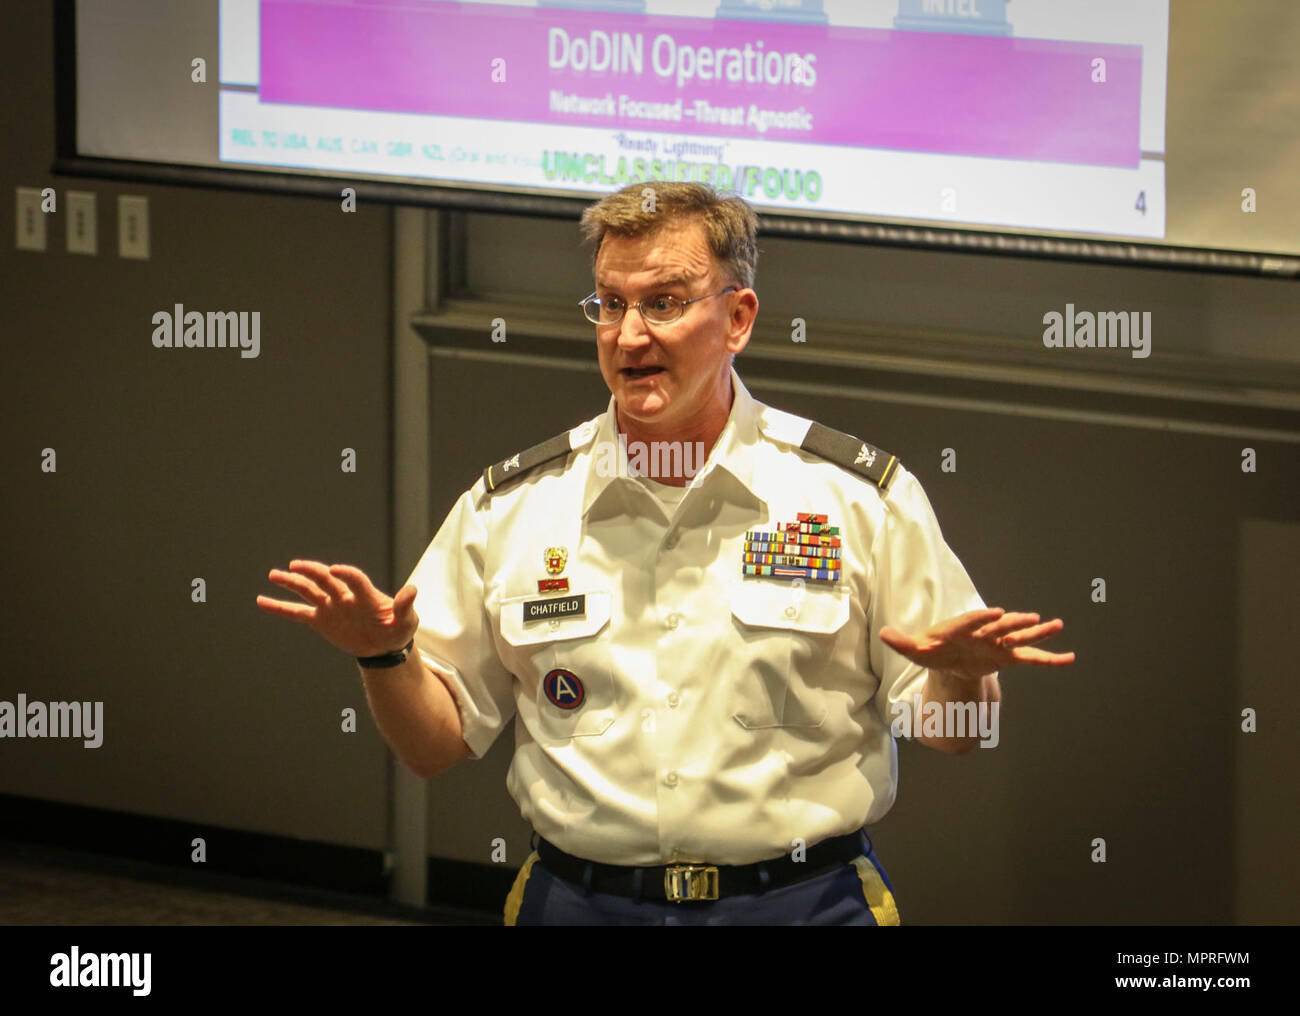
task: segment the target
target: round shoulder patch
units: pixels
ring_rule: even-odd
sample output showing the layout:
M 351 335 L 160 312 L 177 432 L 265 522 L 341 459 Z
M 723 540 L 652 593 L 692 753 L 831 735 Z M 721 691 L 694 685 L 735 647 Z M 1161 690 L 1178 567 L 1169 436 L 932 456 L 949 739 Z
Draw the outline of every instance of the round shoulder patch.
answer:
M 560 667 L 547 672 L 543 680 L 543 689 L 549 701 L 559 708 L 567 710 L 577 709 L 585 700 L 585 688 L 582 682 L 572 671 Z

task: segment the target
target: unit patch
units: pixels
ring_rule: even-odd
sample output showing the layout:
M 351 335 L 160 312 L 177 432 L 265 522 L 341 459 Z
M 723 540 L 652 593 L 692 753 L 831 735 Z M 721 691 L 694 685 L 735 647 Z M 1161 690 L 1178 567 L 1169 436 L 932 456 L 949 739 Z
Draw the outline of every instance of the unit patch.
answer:
M 548 671 L 543 680 L 543 690 L 548 700 L 557 707 L 566 710 L 573 710 L 582 705 L 585 700 L 585 688 L 581 680 L 570 670 L 559 668 Z

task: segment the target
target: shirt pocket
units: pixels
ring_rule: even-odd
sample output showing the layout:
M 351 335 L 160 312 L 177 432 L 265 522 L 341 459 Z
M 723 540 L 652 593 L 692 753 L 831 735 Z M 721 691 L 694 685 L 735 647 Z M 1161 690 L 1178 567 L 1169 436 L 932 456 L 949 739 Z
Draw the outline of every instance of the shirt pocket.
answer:
M 567 594 L 585 596 L 584 614 L 524 622 L 525 603 L 549 598 L 532 595 L 501 600 L 499 617 L 501 636 L 515 651 L 511 667 L 517 678 L 523 678 L 529 701 L 521 704 L 520 714 L 534 739 L 545 744 L 560 744 L 578 737 L 600 736 L 613 724 L 613 684 L 604 637 L 611 619 L 612 597 L 611 590 L 585 590 Z
M 799 588 L 787 582 L 745 580 L 733 586 L 730 605 L 734 629 L 744 648 L 734 659 L 736 667 L 732 684 L 732 716 L 744 728 L 817 728 L 827 716 L 826 694 L 817 686 L 816 674 L 829 664 L 839 634 L 850 615 L 849 590 L 842 585 L 823 586 L 810 582 Z

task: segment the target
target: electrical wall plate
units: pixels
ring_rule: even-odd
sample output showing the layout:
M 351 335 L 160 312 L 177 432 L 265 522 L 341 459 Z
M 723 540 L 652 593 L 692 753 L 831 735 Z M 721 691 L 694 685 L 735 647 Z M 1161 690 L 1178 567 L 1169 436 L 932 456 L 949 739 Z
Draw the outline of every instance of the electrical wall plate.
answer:
M 42 251 L 46 250 L 46 225 L 44 215 L 41 209 L 41 192 L 38 188 L 16 187 L 16 246 L 19 250 Z
M 67 252 L 93 255 L 97 255 L 97 205 L 95 192 L 67 191 L 65 197 L 65 212 L 67 223 Z
M 149 245 L 148 199 L 142 196 L 118 195 L 119 256 L 123 258 L 149 259 Z

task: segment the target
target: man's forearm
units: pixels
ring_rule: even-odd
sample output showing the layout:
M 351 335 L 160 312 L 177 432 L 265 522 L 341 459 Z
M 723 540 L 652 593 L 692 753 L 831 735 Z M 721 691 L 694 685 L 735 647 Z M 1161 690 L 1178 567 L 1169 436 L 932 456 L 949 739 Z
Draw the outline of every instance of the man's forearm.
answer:
M 971 715 L 964 703 L 973 703 L 977 719 L 982 703 L 990 703 L 984 709 L 991 710 L 992 703 L 1000 703 L 1000 687 L 996 673 L 990 673 L 974 682 L 955 677 L 942 671 L 930 670 L 922 692 L 921 717 L 928 716 L 930 702 L 938 703 L 944 717 L 949 715 L 948 702 L 961 703 L 966 715 Z M 968 723 L 966 736 L 914 737 L 918 742 L 937 751 L 949 754 L 965 754 L 977 747 L 980 741 L 978 725 L 971 731 Z
M 464 743 L 459 711 L 452 695 L 442 680 L 425 665 L 419 652 L 413 650 L 404 663 L 392 668 L 359 668 L 370 709 L 381 734 L 402 763 L 416 775 L 425 778 L 436 775 L 468 757 L 470 753 Z

